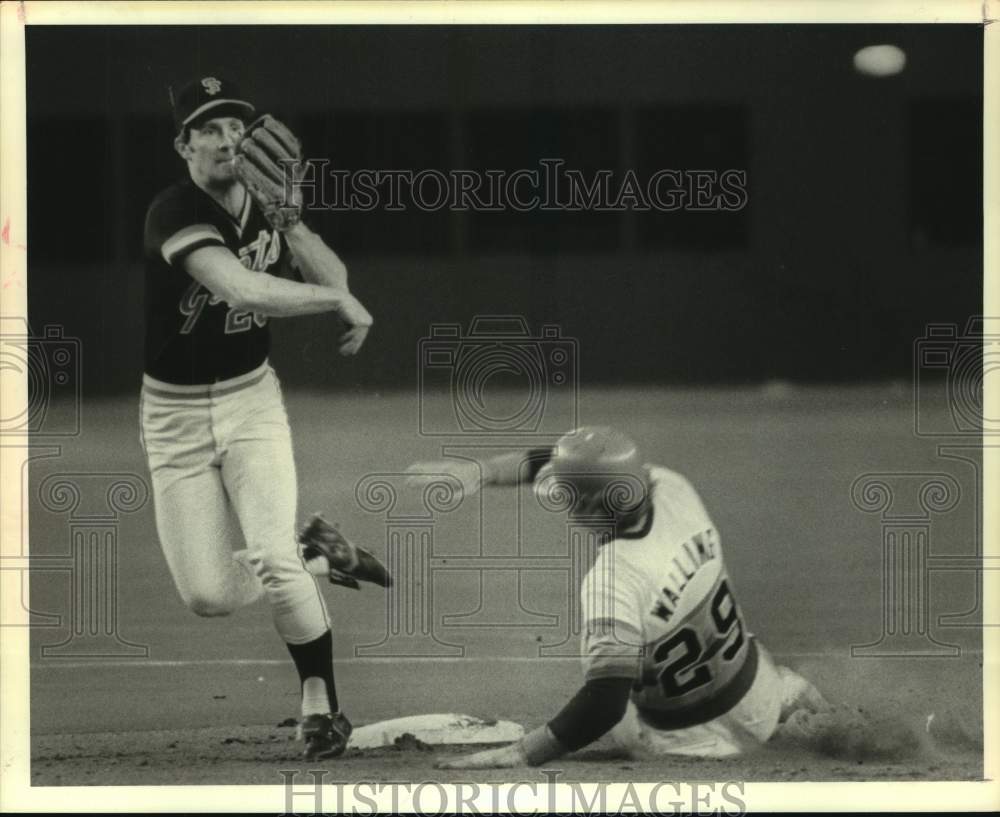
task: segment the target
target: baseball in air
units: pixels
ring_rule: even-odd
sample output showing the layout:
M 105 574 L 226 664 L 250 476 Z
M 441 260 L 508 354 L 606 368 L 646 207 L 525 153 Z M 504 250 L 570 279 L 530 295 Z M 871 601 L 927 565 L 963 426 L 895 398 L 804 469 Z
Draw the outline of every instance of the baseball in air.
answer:
M 906 62 L 906 54 L 899 47 L 887 44 L 867 46 L 856 52 L 853 59 L 854 68 L 861 74 L 876 77 L 886 77 L 898 74 L 904 69 Z

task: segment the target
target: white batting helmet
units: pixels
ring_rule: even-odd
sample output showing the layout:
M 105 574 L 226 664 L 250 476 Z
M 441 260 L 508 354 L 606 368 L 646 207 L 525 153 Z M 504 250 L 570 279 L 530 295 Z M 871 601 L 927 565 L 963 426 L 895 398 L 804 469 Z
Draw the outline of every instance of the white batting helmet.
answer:
M 619 519 L 638 511 L 649 497 L 649 477 L 635 442 L 624 433 L 608 426 L 583 426 L 565 435 L 557 441 L 550 460 L 535 477 L 535 492 L 542 504 L 553 509 L 567 510 L 578 515 L 600 515 Z

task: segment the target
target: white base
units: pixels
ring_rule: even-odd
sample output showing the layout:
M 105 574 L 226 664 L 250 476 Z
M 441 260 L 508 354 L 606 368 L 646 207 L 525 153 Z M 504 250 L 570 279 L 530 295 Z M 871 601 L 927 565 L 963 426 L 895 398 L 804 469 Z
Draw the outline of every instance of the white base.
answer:
M 392 746 L 397 738 L 406 733 L 412 734 L 418 740 L 429 745 L 503 743 L 519 740 L 526 732 L 521 725 L 508 721 L 491 722 L 467 715 L 449 713 L 416 715 L 387 720 L 355 728 L 347 748 L 366 749 Z

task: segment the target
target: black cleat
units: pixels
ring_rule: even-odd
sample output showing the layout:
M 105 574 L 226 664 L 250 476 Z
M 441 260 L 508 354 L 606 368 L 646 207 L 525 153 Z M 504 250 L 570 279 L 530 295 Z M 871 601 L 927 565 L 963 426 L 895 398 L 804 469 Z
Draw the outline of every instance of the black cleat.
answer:
M 320 556 L 325 556 L 329 566 L 328 577 L 331 583 L 359 589 L 359 581 L 369 582 L 385 587 L 391 586 L 392 579 L 385 567 L 375 556 L 365 549 L 355 545 L 345 538 L 338 529 L 316 513 L 299 535 L 298 540 L 302 545 L 302 556 L 307 561 Z
M 340 756 L 345 750 L 353 729 L 351 724 L 341 712 L 332 714 L 310 715 L 304 718 L 300 727 L 300 734 L 305 746 L 303 755 L 306 760 L 326 759 Z

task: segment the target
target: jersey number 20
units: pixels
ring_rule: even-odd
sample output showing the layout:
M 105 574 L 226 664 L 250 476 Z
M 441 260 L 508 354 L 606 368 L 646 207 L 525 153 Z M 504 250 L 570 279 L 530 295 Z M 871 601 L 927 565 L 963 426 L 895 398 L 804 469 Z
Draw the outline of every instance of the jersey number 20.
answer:
M 190 334 L 206 305 L 212 305 L 222 302 L 219 298 L 213 296 L 195 280 L 185 294 L 179 304 L 179 310 L 186 318 L 180 330 L 180 334 Z M 224 333 L 228 335 L 248 331 L 255 324 L 260 327 L 266 326 L 267 316 L 256 312 L 239 310 L 232 306 L 227 311 L 224 328 Z
M 656 647 L 653 655 L 654 661 L 658 664 L 666 662 L 658 676 L 658 681 L 666 697 L 674 697 L 685 694 L 709 683 L 714 679 L 710 662 L 721 650 L 721 660 L 728 662 L 736 657 L 745 641 L 743 625 L 736 603 L 724 578 L 712 598 L 710 611 L 715 636 L 708 644 L 703 644 L 698 632 L 692 627 L 686 625 Z

